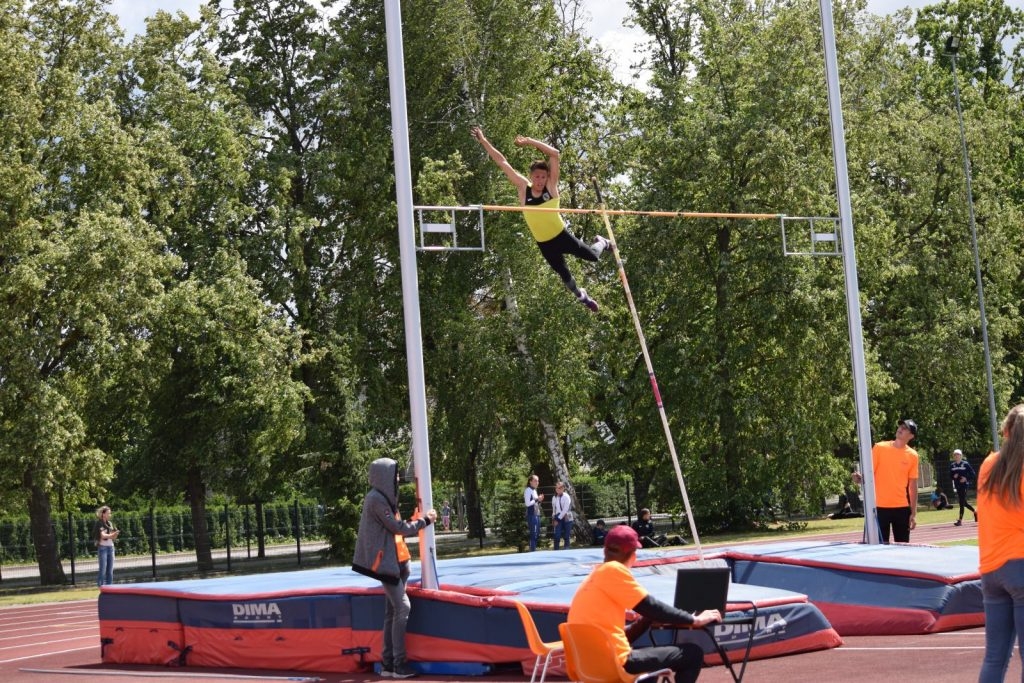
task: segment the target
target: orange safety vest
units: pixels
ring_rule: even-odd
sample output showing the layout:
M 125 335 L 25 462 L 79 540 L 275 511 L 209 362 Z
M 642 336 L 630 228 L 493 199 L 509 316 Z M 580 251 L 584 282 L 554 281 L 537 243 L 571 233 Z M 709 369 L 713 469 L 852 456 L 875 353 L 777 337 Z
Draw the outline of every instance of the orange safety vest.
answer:
M 395 536 L 397 559 L 399 563 L 408 561 L 412 558 L 407 544 L 401 534 L 396 534 Z M 400 515 L 396 512 L 395 517 L 397 519 L 401 519 Z

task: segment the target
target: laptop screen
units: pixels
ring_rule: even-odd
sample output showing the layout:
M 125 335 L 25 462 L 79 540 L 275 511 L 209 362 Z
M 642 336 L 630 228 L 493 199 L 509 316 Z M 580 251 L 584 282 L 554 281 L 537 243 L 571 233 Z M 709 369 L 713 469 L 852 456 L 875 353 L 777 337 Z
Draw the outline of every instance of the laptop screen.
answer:
M 678 608 L 694 614 L 711 609 L 717 609 L 725 616 L 731 575 L 729 567 L 690 567 L 677 569 L 674 606 Z

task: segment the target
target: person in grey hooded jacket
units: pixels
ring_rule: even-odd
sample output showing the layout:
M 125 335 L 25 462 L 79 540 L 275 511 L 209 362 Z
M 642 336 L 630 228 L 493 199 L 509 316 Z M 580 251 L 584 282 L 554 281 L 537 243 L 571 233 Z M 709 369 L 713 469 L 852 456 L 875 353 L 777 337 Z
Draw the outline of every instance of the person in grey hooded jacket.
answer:
M 431 508 L 423 517 L 406 522 L 401 519 L 397 504 L 400 475 L 397 462 L 388 458 L 381 458 L 372 462 L 369 469 L 370 490 L 364 499 L 352 568 L 356 572 L 381 581 L 385 594 L 385 616 L 383 630 L 382 677 L 407 678 L 415 676 L 415 671 L 407 664 L 405 642 L 406 628 L 411 606 L 406 591 L 406 583 L 408 579 L 410 554 L 403 537 L 418 535 L 419 531 L 436 520 L 436 512 Z

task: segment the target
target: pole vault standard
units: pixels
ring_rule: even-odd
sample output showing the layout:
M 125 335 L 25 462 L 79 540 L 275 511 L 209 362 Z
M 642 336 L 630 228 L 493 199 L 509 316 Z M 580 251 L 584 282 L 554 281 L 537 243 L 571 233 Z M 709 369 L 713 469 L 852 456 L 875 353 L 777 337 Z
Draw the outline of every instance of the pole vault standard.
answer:
M 869 418 L 862 322 L 859 305 L 859 285 L 857 272 L 848 171 L 832 9 L 830 0 L 819 0 L 823 37 L 835 176 L 842 240 L 842 249 L 853 384 L 855 401 L 856 423 L 865 518 L 865 541 L 871 544 L 879 544 L 881 540 L 876 518 L 873 461 L 871 451 L 872 443 Z
M 618 272 L 641 348 L 653 393 L 667 442 L 678 484 L 680 489 L 689 526 L 698 554 L 700 565 L 704 565 L 704 554 L 696 526 L 677 453 L 645 338 L 637 311 L 609 218 L 609 212 L 605 207 L 601 192 L 596 180 L 593 182 L 600 207 L 600 212 L 602 216 Z M 766 217 L 775 218 L 774 214 Z
M 424 372 L 414 226 L 411 171 L 408 131 L 400 2 L 396 0 L 386 0 L 385 7 L 389 84 L 396 183 L 396 193 L 407 361 L 413 454 L 418 507 L 422 512 L 433 508 Z M 429 589 L 438 589 L 434 525 L 429 525 L 419 533 L 419 548 L 422 587 Z

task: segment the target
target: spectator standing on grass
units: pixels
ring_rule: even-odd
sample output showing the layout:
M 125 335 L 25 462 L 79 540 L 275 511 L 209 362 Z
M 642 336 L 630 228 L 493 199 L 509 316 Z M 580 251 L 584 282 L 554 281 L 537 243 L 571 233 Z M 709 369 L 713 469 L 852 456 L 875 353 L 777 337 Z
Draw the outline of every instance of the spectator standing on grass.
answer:
M 540 518 L 541 514 L 540 505 L 544 498 L 544 495 L 537 492 L 537 488 L 539 484 L 539 477 L 535 474 L 531 474 L 524 492 L 524 502 L 529 538 L 529 549 L 531 552 L 536 550 L 540 533 Z
M 956 492 L 959 505 L 959 518 L 954 524 L 960 527 L 966 509 L 970 509 L 974 516 L 974 522 L 978 521 L 977 511 L 970 505 L 967 499 L 967 492 L 971 483 L 977 480 L 977 476 L 973 468 L 967 460 L 963 459 L 963 452 L 957 448 L 953 452 L 953 460 L 950 464 L 950 475 Z
M 109 585 L 113 583 L 113 568 L 115 553 L 115 541 L 118 537 L 120 532 L 110 520 L 112 512 L 110 506 L 102 506 L 96 510 L 97 519 L 94 536 L 97 543 L 98 569 L 97 586 Z
M 559 550 L 560 540 L 564 542 L 564 548 L 569 550 L 574 517 L 572 511 L 572 501 L 566 490 L 563 481 L 556 484 L 555 494 L 552 500 L 552 519 L 554 530 L 554 549 Z
M 443 502 L 441 514 L 442 518 L 442 523 L 443 527 L 446 532 L 450 530 L 451 515 L 451 506 L 447 500 Z
M 398 510 L 398 494 L 400 473 L 396 460 L 381 458 L 370 463 L 369 474 L 370 490 L 364 499 L 352 567 L 354 571 L 382 582 L 385 600 L 381 662 L 383 677 L 402 679 L 416 676 L 416 671 L 407 664 L 406 644 L 406 631 L 411 606 L 406 590 L 411 554 L 404 540 L 408 536 L 413 536 L 436 520 L 436 511 L 431 509 L 420 519 L 418 509 L 410 522 L 403 521 Z
M 874 477 L 877 521 L 883 543 L 890 543 L 890 531 L 894 542 L 909 542 L 911 530 L 916 527 L 918 466 L 919 456 L 908 444 L 916 437 L 918 428 L 912 419 L 904 419 L 899 422 L 894 439 L 877 443 L 872 447 L 872 463 Z M 855 470 L 852 474 L 854 483 L 861 484 L 863 480 L 861 473 Z
M 982 512 L 978 526 L 979 566 L 985 618 L 985 652 L 978 683 L 996 683 L 1004 680 L 1016 637 L 1020 650 L 1024 652 L 1024 404 L 1019 404 L 1010 410 L 1002 424 L 1003 441 L 1000 450 L 989 455 L 982 464 L 978 481 L 978 507 Z

